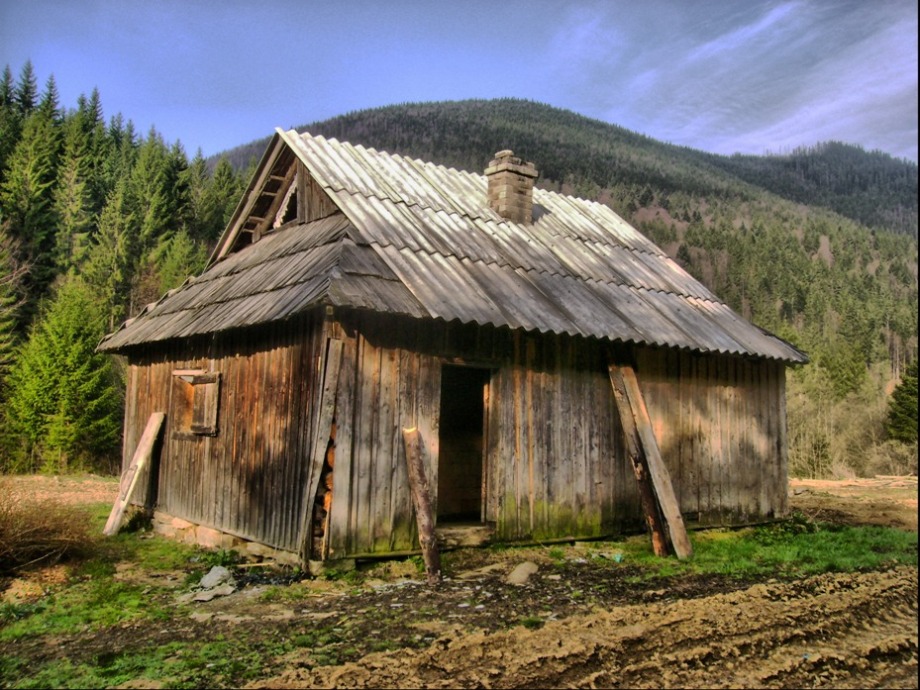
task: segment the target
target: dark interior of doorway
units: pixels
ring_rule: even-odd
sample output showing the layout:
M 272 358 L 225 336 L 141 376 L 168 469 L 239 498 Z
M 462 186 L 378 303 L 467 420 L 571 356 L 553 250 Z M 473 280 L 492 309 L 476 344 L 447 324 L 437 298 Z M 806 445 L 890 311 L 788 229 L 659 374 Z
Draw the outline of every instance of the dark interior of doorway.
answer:
M 439 525 L 448 522 L 482 522 L 483 468 L 483 438 L 486 388 L 490 377 L 490 370 L 463 366 L 443 365 L 441 375 L 441 410 L 440 414 L 437 519 Z

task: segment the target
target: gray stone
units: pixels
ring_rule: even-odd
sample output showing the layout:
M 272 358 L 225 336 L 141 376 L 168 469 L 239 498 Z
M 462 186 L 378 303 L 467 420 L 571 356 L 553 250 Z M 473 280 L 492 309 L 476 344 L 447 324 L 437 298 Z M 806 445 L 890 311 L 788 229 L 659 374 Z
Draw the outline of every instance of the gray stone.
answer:
M 236 591 L 236 587 L 231 584 L 227 583 L 220 586 L 208 589 L 196 593 L 191 601 L 202 602 L 210 601 L 219 596 L 227 596 Z
M 199 582 L 199 587 L 203 589 L 211 589 L 224 583 L 232 581 L 232 574 L 227 568 L 218 565 L 213 567 Z
M 510 584 L 521 585 L 526 584 L 530 577 L 539 570 L 538 565 L 530 561 L 526 561 L 516 566 L 506 578 L 506 582 Z

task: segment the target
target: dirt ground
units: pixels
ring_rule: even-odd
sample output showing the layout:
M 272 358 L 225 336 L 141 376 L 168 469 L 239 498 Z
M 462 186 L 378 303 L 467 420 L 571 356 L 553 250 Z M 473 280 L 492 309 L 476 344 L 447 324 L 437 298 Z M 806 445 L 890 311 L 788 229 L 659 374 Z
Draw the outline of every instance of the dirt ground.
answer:
M 881 572 L 824 575 L 796 581 L 745 581 L 713 576 L 644 581 L 625 563 L 613 571 L 580 553 L 576 544 L 550 555 L 547 549 L 483 549 L 445 554 L 445 580 L 437 589 L 425 586 L 413 561 L 385 561 L 362 573 L 361 581 L 278 579 L 238 572 L 235 593 L 188 606 L 188 617 L 153 626 L 127 625 L 57 641 L 53 649 L 40 639 L 18 645 L 16 653 L 36 660 L 64 657 L 75 663 L 176 640 L 197 640 L 210 635 L 242 636 L 257 650 L 267 640 L 302 640 L 283 656 L 266 660 L 254 688 L 365 687 L 696 687 L 839 688 L 890 687 L 917 688 L 917 568 L 896 568 Z M 836 482 L 797 480 L 790 482 L 790 507 L 816 520 L 845 524 L 881 524 L 917 531 L 917 477 L 880 477 Z M 24 478 L 20 490 L 76 501 L 114 501 L 115 482 Z M 185 592 L 182 573 L 149 575 L 122 563 L 116 578 L 149 581 L 162 598 L 178 601 Z M 522 561 L 532 561 L 538 568 L 524 586 L 506 583 L 506 575 Z M 140 678 L 126 687 L 158 687 L 158 683 Z

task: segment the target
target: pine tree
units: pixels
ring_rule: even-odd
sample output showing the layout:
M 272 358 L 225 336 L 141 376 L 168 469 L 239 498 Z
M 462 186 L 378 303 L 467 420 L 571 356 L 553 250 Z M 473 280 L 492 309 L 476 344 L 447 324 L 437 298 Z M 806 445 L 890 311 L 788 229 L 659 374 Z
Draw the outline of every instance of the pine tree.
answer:
M 14 243 L 8 234 L 4 225 L 0 225 L 0 401 L 5 398 L 6 379 L 15 359 L 16 351 L 19 339 L 18 326 L 18 313 L 21 303 L 20 284 L 25 269 L 17 264 Z
M 889 436 L 894 439 L 909 444 L 918 442 L 918 365 L 915 360 L 906 370 L 899 385 L 895 388 L 890 399 L 888 417 L 886 426 Z
M 0 184 L 2 184 L 5 174 L 6 162 L 19 140 L 22 123 L 15 97 L 15 89 L 10 68 L 7 64 L 0 79 Z
M 86 260 L 82 268 L 82 274 L 102 313 L 102 322 L 105 329 L 110 331 L 125 318 L 129 309 L 130 290 L 136 259 L 137 242 L 132 228 L 133 219 L 126 200 L 125 182 L 121 181 L 115 188 L 99 219 L 97 231 L 88 251 Z
M 14 94 L 14 96 L 20 116 L 24 118 L 31 114 L 35 107 L 38 92 L 37 85 L 37 80 L 31 60 L 27 60 L 21 70 Z
M 63 155 L 59 173 L 60 177 L 54 196 L 54 209 L 59 224 L 56 235 L 55 260 L 59 272 L 65 272 L 79 265 L 84 259 L 94 222 L 90 185 L 92 168 L 89 150 L 89 140 L 78 115 L 67 120 Z
M 25 121 L 21 138 L 9 159 L 7 173 L 0 190 L 0 208 L 3 214 L 3 220 L 9 223 L 8 232 L 19 245 L 22 253 L 17 259 L 31 268 L 25 285 L 27 292 L 27 315 L 33 310 L 38 301 L 45 293 L 56 271 L 53 253 L 57 220 L 54 211 L 54 196 L 58 159 L 58 139 L 54 123 L 48 112 L 39 110 L 31 114 Z
M 77 278 L 69 278 L 62 283 L 32 330 L 19 358 L 10 373 L 7 428 L 22 441 L 11 469 L 23 471 L 63 472 L 82 469 L 110 471 L 115 465 L 121 430 L 121 388 L 110 358 L 94 351 L 102 334 L 96 306 L 85 284 Z

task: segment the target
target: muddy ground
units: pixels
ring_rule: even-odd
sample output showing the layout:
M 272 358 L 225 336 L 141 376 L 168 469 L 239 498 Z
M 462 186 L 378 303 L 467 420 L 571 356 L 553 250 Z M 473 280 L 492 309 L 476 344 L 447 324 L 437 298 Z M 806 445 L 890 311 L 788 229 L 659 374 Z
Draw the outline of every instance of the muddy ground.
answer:
M 286 648 L 286 653 L 263 657 L 254 687 L 511 687 L 917 687 L 917 568 L 899 568 L 881 572 L 824 575 L 799 581 L 749 581 L 713 576 L 641 581 L 627 563 L 612 569 L 605 558 L 586 558 L 585 546 L 572 545 L 546 549 L 474 550 L 445 554 L 445 581 L 435 590 L 422 584 L 417 561 L 389 561 L 338 580 L 270 579 L 238 570 L 236 592 L 206 602 L 180 603 L 188 594 L 184 573 L 142 573 L 127 563 L 119 565 L 118 579 L 149 582 L 155 597 L 181 605 L 184 615 L 156 624 L 128 624 L 66 639 L 23 641 L 10 651 L 39 663 L 56 657 L 78 663 L 129 654 L 134 650 L 177 640 L 196 641 L 217 635 L 242 638 L 254 650 Z M 820 521 L 844 524 L 882 524 L 917 531 L 917 478 L 886 478 L 833 482 L 792 481 L 790 491 L 791 508 Z M 31 478 L 23 491 L 75 501 L 112 499 L 117 486 L 90 479 L 50 481 Z M 534 563 L 538 569 L 522 586 L 506 583 L 506 575 L 524 560 Z M 129 687 L 159 687 L 159 682 L 138 678 Z M 26 578 L 7 587 L 6 596 L 29 583 Z M 52 577 L 47 571 L 29 577 Z

